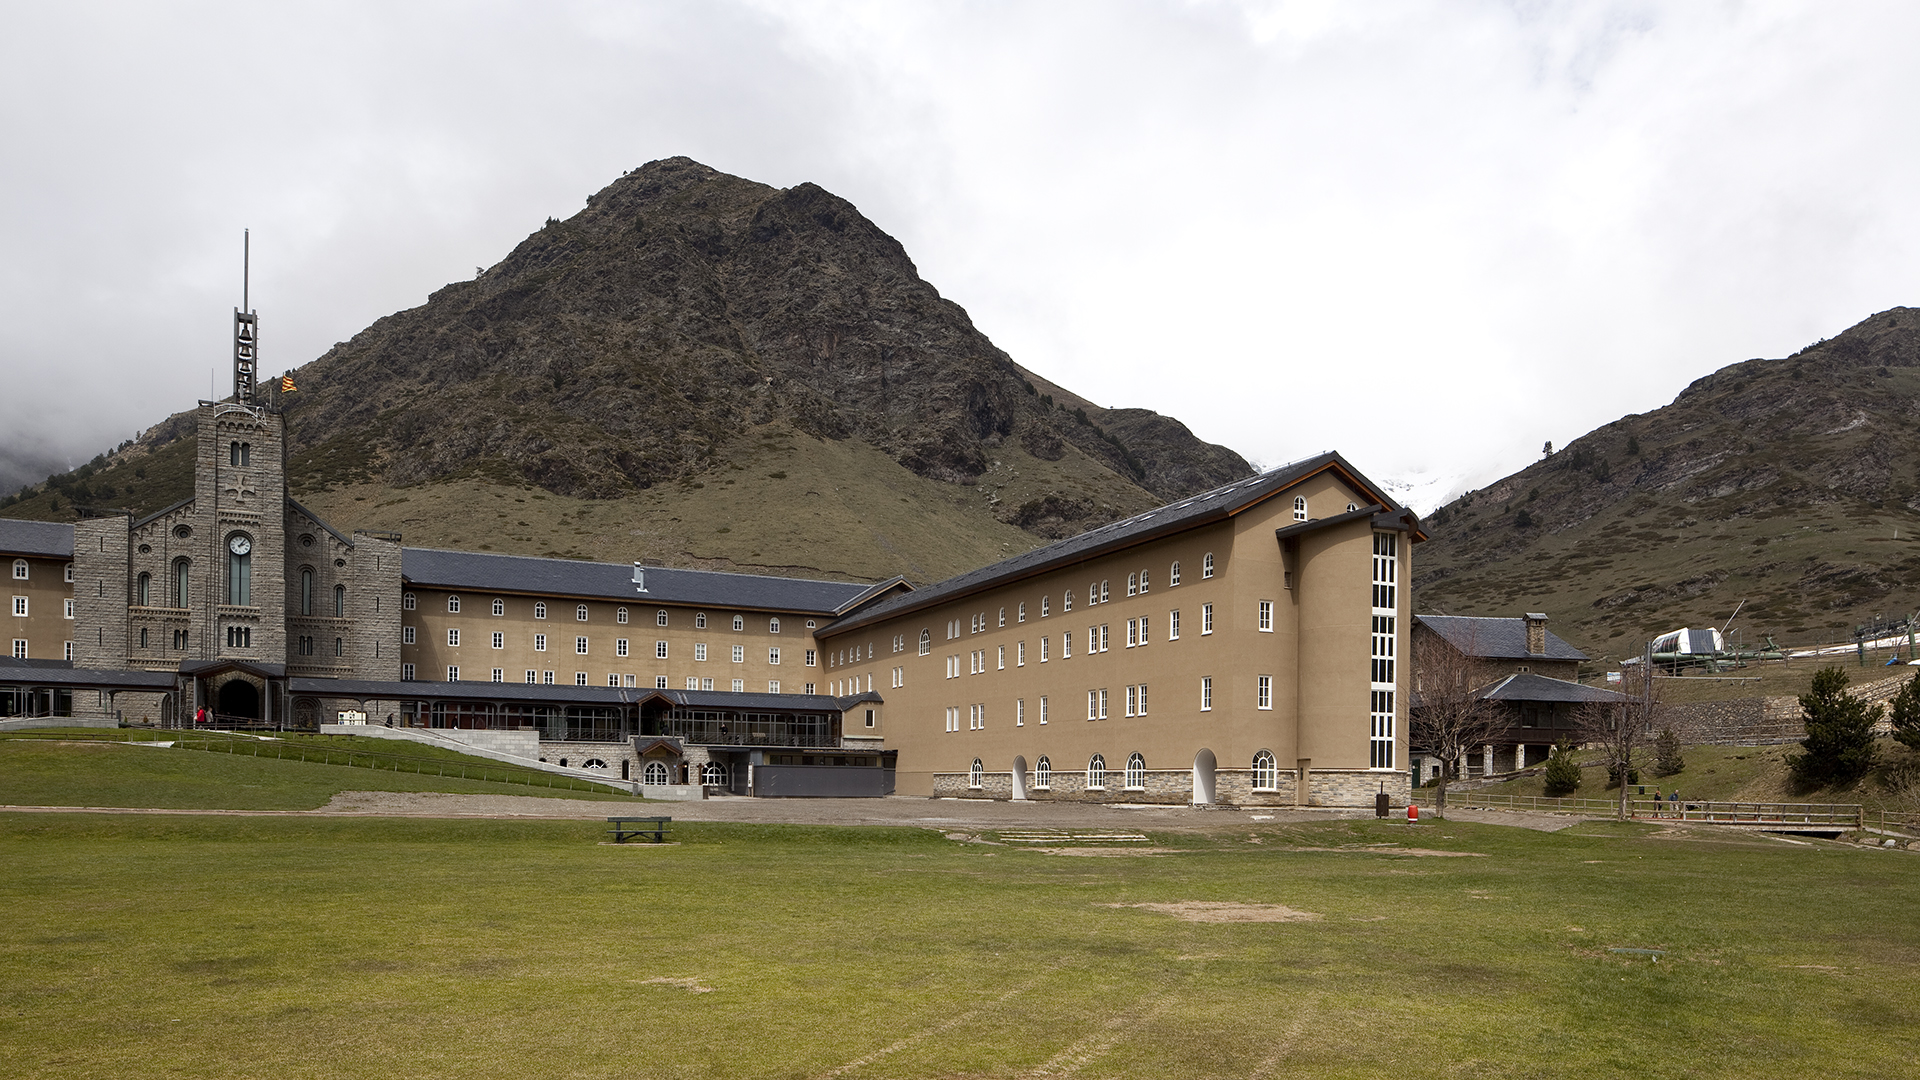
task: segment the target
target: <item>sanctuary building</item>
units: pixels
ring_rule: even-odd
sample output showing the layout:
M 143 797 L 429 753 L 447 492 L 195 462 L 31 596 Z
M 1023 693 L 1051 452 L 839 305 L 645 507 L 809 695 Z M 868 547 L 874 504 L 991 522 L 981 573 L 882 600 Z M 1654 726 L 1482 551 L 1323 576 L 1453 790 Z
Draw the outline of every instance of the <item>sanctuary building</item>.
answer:
M 1425 538 L 1415 517 L 1332 452 L 1284 466 L 921 589 L 904 581 L 838 582 L 405 547 L 397 533 L 337 531 L 287 495 L 285 415 L 252 396 L 251 315 L 236 313 L 235 396 L 198 405 L 194 495 L 152 515 L 94 511 L 71 525 L 0 520 L 0 565 L 10 566 L 11 653 L 0 661 L 0 724 L 44 720 L 316 729 L 338 723 L 436 733 L 501 754 L 651 786 L 690 785 L 717 795 L 910 794 L 986 798 L 1352 806 L 1409 794 L 1404 653 L 1412 545 Z

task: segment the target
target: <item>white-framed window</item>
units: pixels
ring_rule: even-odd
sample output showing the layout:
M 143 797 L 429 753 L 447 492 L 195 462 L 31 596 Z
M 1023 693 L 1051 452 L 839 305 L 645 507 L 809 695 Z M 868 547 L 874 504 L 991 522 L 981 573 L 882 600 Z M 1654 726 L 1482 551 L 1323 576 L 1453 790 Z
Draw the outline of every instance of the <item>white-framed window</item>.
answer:
M 503 599 L 496 598 L 491 601 L 491 614 L 497 617 L 505 615 L 505 604 Z
M 1139 621 L 1140 645 L 1144 646 L 1150 643 L 1150 616 L 1142 616 Z
M 575 683 L 576 686 L 585 686 L 589 685 L 587 672 L 576 672 Z
M 1395 767 L 1397 714 L 1396 710 L 1397 602 L 1397 534 L 1377 532 L 1373 536 L 1371 645 L 1370 670 L 1370 769 L 1390 770 Z
M 75 581 L 75 572 L 73 563 L 66 563 L 63 569 L 63 581 L 70 584 Z
M 1109 599 L 1109 580 L 1103 579 L 1099 584 L 1099 603 L 1107 603 Z
M 930 629 L 924 627 L 919 636 L 918 643 L 918 655 L 928 655 L 930 651 Z
M 576 621 L 584 622 L 589 621 L 589 610 L 587 605 L 583 604 L 576 605 Z
M 1016 667 L 1024 667 L 1026 664 L 1026 642 L 1022 640 L 1016 643 Z
M 695 643 L 694 648 L 694 660 L 697 662 L 703 662 L 707 660 L 707 643 Z
M 1024 699 L 1016 699 L 1015 720 L 1015 726 L 1018 727 L 1024 726 L 1025 722 L 1026 708 Z
M 1139 572 L 1139 593 L 1146 594 L 1149 590 L 1149 571 L 1144 569 Z
M 744 615 L 737 614 L 733 616 L 732 627 L 734 631 L 744 631 L 745 627 Z
M 496 668 L 491 669 L 491 682 L 500 683 L 504 681 L 504 669 Z
M 447 682 L 458 682 L 460 671 L 458 666 L 447 666 Z
M 617 638 L 615 646 L 616 657 L 627 657 L 629 654 L 629 639 L 623 638 Z
M 1050 595 L 1043 595 L 1040 601 L 1040 617 L 1045 618 L 1050 616 Z
M 1049 661 L 1050 641 L 1050 636 L 1043 636 L 1039 641 L 1039 661 L 1043 663 Z
M 544 634 L 534 634 L 534 645 L 535 651 L 546 651 L 547 645 L 547 636 Z
M 772 694 L 778 694 L 782 691 L 780 689 L 781 683 L 777 680 L 769 680 L 767 693 Z
M 1202 569 L 1202 575 L 1203 579 L 1211 579 L 1214 575 L 1214 570 L 1215 566 L 1213 553 L 1209 552 L 1203 556 Z
M 904 686 L 904 668 L 897 666 L 892 669 L 892 688 L 900 688 Z
M 1259 675 L 1257 679 L 1256 700 L 1256 708 L 1262 710 L 1270 710 L 1272 706 L 1272 675 Z
M 656 675 L 654 685 L 656 689 L 666 689 L 669 687 L 668 678 L 666 675 Z
M 1178 640 L 1180 636 L 1180 613 L 1178 609 L 1169 609 L 1168 641 Z
M 1103 652 L 1108 651 L 1110 641 L 1109 624 L 1102 624 L 1099 628 L 1099 651 Z
M 670 620 L 669 613 L 666 609 L 658 609 L 656 612 L 656 625 L 664 627 L 669 625 Z M 621 622 L 625 622 L 625 613 L 626 609 L 621 608 L 618 616 Z
M 1088 629 L 1088 645 L 1087 652 L 1091 654 L 1099 652 L 1099 628 L 1091 625 Z
M 959 731 L 959 706 L 948 706 L 945 712 L 946 725 L 945 730 L 950 733 Z
M 24 559 L 14 559 L 12 566 L 12 576 L 14 580 L 30 580 L 30 563 Z
M 1039 725 L 1047 725 L 1049 718 L 1049 697 L 1042 695 L 1039 700 Z
M 1071 612 L 1072 608 L 1073 593 L 1072 590 L 1067 590 L 1063 595 L 1063 612 Z
M 735 693 L 740 693 L 744 692 L 744 680 L 737 678 L 731 681 L 731 691 Z
M 1017 623 L 1024 623 L 1027 618 L 1026 602 L 1022 601 L 1017 604 Z
M 985 655 L 985 649 L 980 650 L 973 650 L 970 656 L 970 674 L 981 674 L 986 670 Z
M 1389 770 L 1395 768 L 1395 733 L 1396 719 L 1394 690 L 1376 688 L 1370 691 L 1370 769 Z
M 1051 772 L 1051 765 L 1049 757 L 1043 755 L 1037 761 L 1034 767 L 1033 778 L 1033 787 L 1040 790 L 1050 790 Z
M 1302 495 L 1297 495 L 1293 501 L 1293 517 L 1295 521 L 1303 521 L 1308 520 L 1308 506 L 1306 498 Z
M 1200 711 L 1211 711 L 1213 707 L 1213 678 L 1209 676 L 1203 676 L 1200 681 Z
M 1125 687 L 1124 716 L 1129 717 L 1136 715 L 1136 687 L 1131 684 Z
M 556 681 L 555 678 L 556 673 L 551 670 L 544 670 L 542 673 L 542 685 L 554 685 Z
M 998 627 L 1004 628 L 1007 621 L 1007 614 L 1005 606 L 1001 606 L 998 610 Z
M 491 648 L 496 649 L 504 649 L 504 632 L 491 632 Z
M 958 654 L 951 654 L 946 659 L 946 676 L 948 679 L 959 677 L 960 673 L 960 658 Z
M 1202 636 L 1210 635 L 1213 631 L 1213 607 L 1212 603 L 1202 604 L 1202 621 L 1201 632 Z
M 416 643 L 416 627 L 410 625 L 402 627 L 402 634 L 403 644 L 408 645 L 412 645 Z
M 707 615 L 703 612 L 696 612 L 694 620 L 696 629 L 703 629 L 707 628 Z
M 781 651 L 779 647 L 770 647 L 768 661 L 770 665 L 779 665 L 781 661 Z
M 448 595 L 446 602 L 446 610 L 450 613 L 459 613 L 461 609 L 461 601 L 459 595 Z
M 731 661 L 734 663 L 744 663 L 744 645 L 735 645 L 731 647 Z
M 538 671 L 528 668 L 525 672 L 525 683 L 530 685 L 538 683 Z
M 450 647 L 458 647 L 460 644 L 460 628 L 448 628 L 447 633 L 447 645 Z
M 780 634 L 780 620 L 776 617 L 769 619 L 769 634 Z
M 1099 603 L 1099 582 L 1092 582 L 1089 586 L 1089 590 L 1088 603 L 1090 607 Z
M 1138 572 L 1130 572 L 1128 578 L 1126 595 L 1130 597 L 1137 595 L 1138 589 Z
M 402 663 L 402 681 L 413 681 L 415 678 L 415 665 L 410 663 Z
M 417 603 L 415 594 L 408 592 L 403 594 L 403 610 L 415 610 Z M 184 605 L 175 605 L 179 607 Z
M 662 761 L 654 760 L 646 763 L 643 776 L 643 784 L 650 786 L 662 786 L 669 784 L 669 774 L 666 766 Z
M 804 666 L 811 667 L 817 666 L 817 651 L 814 649 L 805 649 L 803 659 Z M 902 651 L 897 648 L 896 651 Z
M 970 705 L 970 730 L 984 730 L 985 708 L 984 703 Z
M 1273 602 L 1269 600 L 1259 600 L 1258 605 L 1258 629 L 1262 632 L 1273 632 Z
M 665 640 L 657 640 L 655 648 L 655 659 L 669 659 L 669 643 Z
M 685 690 L 699 690 L 700 678 L 690 676 L 685 678 Z
M 543 620 L 547 618 L 547 606 L 545 602 L 536 602 L 534 606 L 534 616 L 536 619 Z
M 29 615 L 30 607 L 30 598 L 26 596 L 13 596 L 12 601 L 12 614 L 17 617 L 25 617 Z
M 1177 559 L 1171 562 L 1169 577 L 1169 587 L 1176 587 L 1181 583 L 1180 572 L 1180 563 Z
M 969 789 L 981 789 L 983 780 L 983 761 L 976 757 L 971 764 L 969 772 Z
M 1278 790 L 1278 771 L 1275 757 L 1270 751 L 1263 749 L 1254 755 L 1252 762 L 1252 786 L 1254 790 L 1265 791 Z
M 1090 790 L 1105 790 L 1106 769 L 1103 755 L 1095 753 L 1089 760 L 1086 770 L 1086 787 Z
M 589 652 L 589 639 L 585 636 L 576 636 L 575 643 L 576 655 L 587 655 Z
M 1146 768 L 1143 754 L 1136 752 L 1129 756 L 1124 773 L 1124 787 L 1128 790 L 1144 790 L 1146 774 Z
M 616 623 L 620 625 L 625 625 L 629 623 L 629 612 L 627 608 L 623 606 L 618 606 L 615 613 L 616 619 Z

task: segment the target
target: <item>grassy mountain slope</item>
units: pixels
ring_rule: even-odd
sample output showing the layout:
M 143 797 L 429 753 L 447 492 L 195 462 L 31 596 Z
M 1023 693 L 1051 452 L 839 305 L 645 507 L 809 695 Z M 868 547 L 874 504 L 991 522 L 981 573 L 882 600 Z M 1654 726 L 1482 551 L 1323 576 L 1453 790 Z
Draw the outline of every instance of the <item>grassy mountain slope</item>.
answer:
M 295 373 L 301 390 L 287 397 L 295 494 L 343 527 L 401 528 L 410 543 L 874 576 L 941 577 L 1251 473 L 1245 459 L 1146 409 L 1101 410 L 1020 368 L 918 274 L 903 248 L 845 201 L 811 184 L 776 190 L 679 158 L 650 163 L 594 195 L 579 215 L 549 223 L 475 280 L 447 285 L 420 307 L 386 317 Z M 191 463 L 189 414 L 162 423 L 135 444 L 40 487 L 0 512 L 20 517 L 69 518 L 76 502 L 151 511 L 189 493 L 175 465 Z
M 1437 510 L 1428 521 L 1432 540 L 1420 548 L 1414 584 L 1421 611 L 1509 616 L 1528 609 L 1548 612 L 1558 632 L 1597 657 L 1634 655 L 1648 636 L 1686 625 L 1720 625 L 1746 600 L 1736 624 L 1750 644 L 1771 633 L 1782 643 L 1844 639 L 1858 622 L 1920 608 L 1920 360 L 1920 310 L 1895 307 L 1784 359 L 1758 359 L 1730 365 L 1696 381 L 1665 408 L 1627 417 L 1589 433 L 1536 464 Z

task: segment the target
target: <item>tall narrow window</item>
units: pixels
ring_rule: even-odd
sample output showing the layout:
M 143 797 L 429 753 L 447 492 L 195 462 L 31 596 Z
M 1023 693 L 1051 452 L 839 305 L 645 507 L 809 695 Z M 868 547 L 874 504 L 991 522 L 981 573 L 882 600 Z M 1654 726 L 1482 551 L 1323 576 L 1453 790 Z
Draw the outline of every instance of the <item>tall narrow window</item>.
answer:
M 1178 640 L 1180 636 L 1180 613 L 1178 609 L 1171 609 L 1169 615 L 1168 640 Z
M 1258 675 L 1257 681 L 1256 708 L 1269 711 L 1272 707 L 1272 675 Z
M 1258 604 L 1258 629 L 1262 632 L 1273 632 L 1273 602 L 1269 600 L 1260 600 Z
M 1371 653 L 1370 664 L 1370 729 L 1369 768 L 1391 771 L 1396 765 L 1397 617 L 1397 534 L 1380 532 L 1374 534 Z
M 300 572 L 300 588 L 299 611 L 302 616 L 311 616 L 312 609 L 313 571 L 309 568 L 303 568 Z
M 141 606 L 150 606 L 151 578 L 150 573 L 143 572 L 138 575 L 136 582 L 136 605 Z
M 228 546 L 227 604 L 235 606 L 251 606 L 251 538 L 243 534 L 235 534 L 230 537 Z
M 1099 754 L 1094 754 L 1089 761 L 1086 772 L 1086 785 L 1088 789 L 1101 790 L 1105 789 L 1105 779 L 1106 769 L 1103 756 Z
M 1293 517 L 1295 521 L 1304 521 L 1308 519 L 1308 506 L 1306 498 L 1302 495 L 1294 497 L 1293 504 Z
M 173 563 L 174 590 L 172 600 L 175 608 L 186 608 L 190 606 L 190 561 L 182 557 Z
M 1174 560 L 1171 564 L 1169 576 L 1169 587 L 1174 587 L 1180 585 L 1180 564 L 1178 560 Z
M 1042 790 L 1050 789 L 1051 773 L 1051 766 L 1050 759 L 1046 756 L 1041 756 L 1035 764 L 1033 776 L 1033 787 Z
M 1214 575 L 1214 556 L 1211 552 L 1204 554 L 1202 568 L 1202 575 L 1203 579 L 1211 579 Z
M 1127 588 L 1127 595 L 1132 596 L 1136 595 L 1138 590 L 1138 576 L 1137 572 L 1129 574 Z
M 1139 590 L 1142 595 L 1149 591 L 1149 572 L 1146 570 L 1141 570 L 1139 577 Z
M 1212 711 L 1213 681 L 1211 676 L 1201 677 L 1200 711 Z
M 1252 763 L 1252 787 L 1256 790 L 1268 791 L 1278 789 L 1278 772 L 1276 760 L 1271 752 L 1263 749 L 1254 756 Z
M 1209 603 L 1202 606 L 1202 617 L 1201 632 L 1203 636 L 1211 634 L 1213 630 L 1213 605 Z
M 344 585 L 335 585 L 333 592 L 334 603 L 333 608 L 333 615 L 337 618 L 345 617 L 346 599 L 346 589 Z
M 1124 775 L 1124 786 L 1131 790 L 1143 790 L 1145 785 L 1146 769 L 1143 755 L 1137 752 L 1130 755 L 1127 762 Z
M 499 598 L 495 598 L 491 602 L 490 610 L 492 615 L 497 617 L 504 616 L 505 612 L 505 604 L 503 599 Z

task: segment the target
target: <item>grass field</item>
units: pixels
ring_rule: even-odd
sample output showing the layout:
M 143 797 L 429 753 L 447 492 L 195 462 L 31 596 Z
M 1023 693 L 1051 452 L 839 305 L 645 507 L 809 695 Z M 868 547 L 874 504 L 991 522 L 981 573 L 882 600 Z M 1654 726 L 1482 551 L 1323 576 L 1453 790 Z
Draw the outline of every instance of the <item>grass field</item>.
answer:
M 1152 855 L 1053 855 L 922 830 L 679 824 L 673 846 L 604 846 L 595 822 L 0 814 L 0 898 L 10 925 L 0 949 L 0 1050 L 11 1076 L 531 1077 L 1446 1076 L 1820 1077 L 1905 1075 L 1920 1045 L 1920 854 L 1740 837 L 1681 839 L 1638 825 L 1586 823 L 1553 835 L 1493 826 L 1353 821 L 1287 825 L 1220 813 L 1217 833 L 1154 835 Z

